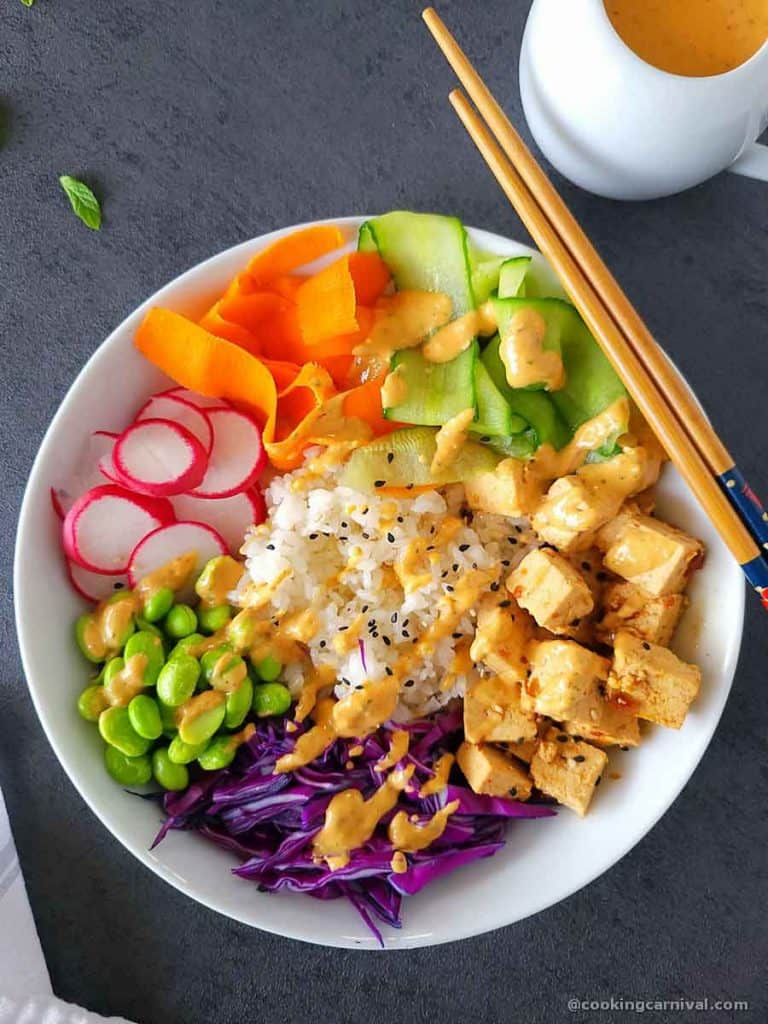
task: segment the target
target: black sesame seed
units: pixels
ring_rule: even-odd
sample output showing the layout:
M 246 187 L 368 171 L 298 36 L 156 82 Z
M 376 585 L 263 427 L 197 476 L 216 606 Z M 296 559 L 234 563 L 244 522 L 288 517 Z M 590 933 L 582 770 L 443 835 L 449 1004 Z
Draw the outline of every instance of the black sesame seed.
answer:
M 518 534 L 522 534 L 523 533 L 523 529 L 521 526 L 517 525 L 516 524 L 515 529 Z
M 395 539 L 394 535 L 392 532 L 388 532 L 386 536 L 389 543 L 394 543 Z
M 319 643 L 319 647 L 321 648 L 325 648 L 326 646 L 326 642 L 325 640 L 321 640 Z
M 508 791 L 509 796 L 514 798 L 517 794 L 517 787 L 512 786 Z
M 338 627 L 339 632 L 341 632 L 346 631 L 349 627 L 345 625 L 343 626 Z
M 452 585 L 446 584 L 446 589 L 448 592 L 452 592 L 454 591 L 454 587 Z
M 364 532 L 362 534 L 362 538 L 366 540 L 370 540 L 370 536 L 368 533 Z
M 368 514 L 369 512 L 369 507 L 366 506 L 362 511 L 361 514 L 364 516 Z
M 390 465 L 394 460 L 394 454 L 390 452 L 390 453 L 387 454 L 387 461 Z
M 573 760 L 578 763 L 583 763 L 586 759 L 585 755 L 580 754 L 573 756 Z
M 406 485 L 406 490 L 412 490 L 414 486 L 414 484 L 412 483 L 410 483 Z
M 628 746 L 622 745 L 621 747 L 620 745 L 620 750 L 625 752 L 629 750 L 630 749 Z
M 402 637 L 406 639 L 410 639 L 410 635 L 407 630 L 403 629 L 402 632 Z
M 310 540 L 314 540 L 318 538 L 318 534 L 316 533 L 312 533 L 308 536 Z
M 561 733 L 556 738 L 558 742 L 564 743 L 569 741 L 569 737 L 565 734 Z
M 602 776 L 599 776 L 596 781 L 595 783 L 595 787 L 599 786 L 602 780 Z
M 470 545 L 466 543 L 459 545 L 458 550 L 463 553 L 469 549 Z
M 446 578 L 448 574 L 448 570 L 446 570 L 441 573 L 441 578 L 444 579 Z
M 397 516 L 397 522 L 401 524 L 404 523 L 404 517 L 402 516 Z
M 596 575 L 596 579 L 602 583 L 608 579 L 608 575 L 603 571 L 599 571 Z
M 362 608 L 362 614 L 367 613 L 369 607 L 368 605 L 364 605 Z
M 121 582 L 115 582 L 113 586 L 114 591 L 115 590 L 119 590 L 124 588 L 125 584 Z
M 511 606 L 511 600 L 507 599 L 500 601 L 499 603 L 499 607 L 502 608 L 506 608 L 510 606 Z
M 500 588 L 500 584 L 497 582 L 495 582 L 490 585 L 490 590 L 493 592 L 497 592 Z
M 518 539 L 514 537 L 509 537 L 508 540 L 510 544 L 514 545 L 518 543 Z
M 346 521 L 342 521 L 341 523 L 341 527 L 344 529 L 346 529 L 348 528 L 348 524 Z
M 368 621 L 368 626 L 371 627 L 375 627 L 376 623 L 376 619 L 372 619 Z
M 434 535 L 436 531 L 436 528 L 433 524 L 430 528 L 430 535 Z
M 488 443 L 491 441 L 491 437 L 488 435 L 481 435 L 479 439 L 481 443 Z
M 579 742 L 583 741 L 583 737 L 582 736 L 578 734 L 574 734 L 572 738 L 574 742 Z
M 359 691 L 364 689 L 364 687 L 362 684 L 358 684 L 356 685 L 355 685 L 354 689 Z
M 411 687 L 415 685 L 415 680 L 411 679 L 410 679 L 405 682 L 404 686 L 407 687 Z
M 339 541 L 344 542 L 348 541 L 348 537 L 346 536 L 339 536 Z
M 644 650 L 649 651 L 651 650 L 651 645 L 647 642 L 644 641 L 642 644 Z
M 405 627 L 407 626 L 409 622 L 409 618 L 407 618 L 402 622 L 403 627 Z
M 275 545 L 273 544 L 267 544 L 266 547 L 267 550 L 274 551 L 275 549 Z
M 571 625 L 575 628 L 576 628 L 580 625 L 581 619 L 577 618 L 572 621 Z
M 375 488 L 380 488 L 386 485 L 386 481 L 384 480 L 378 480 L 374 481 L 374 483 Z
M 452 634 L 452 638 L 455 639 L 461 639 L 463 635 L 461 632 L 455 632 L 453 633 Z
M 478 564 L 475 562 L 473 562 L 472 565 L 473 570 L 477 570 L 478 568 Z
M 388 676 L 393 676 L 394 674 L 393 670 L 388 666 L 385 666 L 385 671 Z
M 399 613 L 395 612 L 391 615 L 390 620 L 393 624 L 397 622 L 398 616 L 398 614 Z
M 431 545 L 426 548 L 427 553 L 435 550 L 435 546 L 433 545 Z
M 391 638 L 385 635 L 381 638 L 386 646 L 390 646 L 391 644 Z
M 459 564 L 457 563 L 453 563 L 452 567 L 451 567 L 453 572 L 458 572 L 459 568 Z
M 377 639 L 379 638 L 379 634 L 377 631 L 373 631 L 372 634 L 371 633 L 373 639 Z
M 415 644 L 418 642 L 418 638 L 414 637 L 411 642 L 413 643 L 411 644 Z
M 507 559 L 503 559 L 502 561 L 501 559 L 501 565 L 508 567 L 511 565 L 511 561 Z
M 581 564 L 581 568 L 585 571 L 589 571 L 591 567 L 589 562 L 587 561 L 582 561 Z

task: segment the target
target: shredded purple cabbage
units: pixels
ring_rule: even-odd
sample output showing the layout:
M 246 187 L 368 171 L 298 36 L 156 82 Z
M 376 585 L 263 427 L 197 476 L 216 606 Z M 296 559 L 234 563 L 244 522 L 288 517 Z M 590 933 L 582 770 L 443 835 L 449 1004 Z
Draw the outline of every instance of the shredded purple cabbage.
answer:
M 433 776 L 432 766 L 442 753 L 455 750 L 461 740 L 461 710 L 445 710 L 430 718 L 403 724 L 387 723 L 363 741 L 363 753 L 352 760 L 349 754 L 356 740 L 337 739 L 318 759 L 292 773 L 274 774 L 275 760 L 291 750 L 305 727 L 288 734 L 285 719 L 257 722 L 255 735 L 242 747 L 230 768 L 200 773 L 183 792 L 168 792 L 162 801 L 167 816 L 152 846 L 157 845 L 171 829 L 192 829 L 242 859 L 234 874 L 256 882 L 260 892 L 300 891 L 319 899 L 348 898 L 382 946 L 384 942 L 376 921 L 399 929 L 401 895 L 416 893 L 431 881 L 476 860 L 493 855 L 504 845 L 504 835 L 509 818 L 534 818 L 553 815 L 552 807 L 474 794 L 454 769 L 455 779 L 442 792 L 419 800 L 418 788 Z M 355 786 L 368 799 L 381 784 L 383 775 L 375 770 L 375 762 L 388 751 L 393 731 L 405 728 L 410 734 L 410 748 L 401 763 L 415 766 L 412 784 L 402 793 L 395 809 L 383 817 L 369 842 L 353 852 L 347 866 L 333 871 L 313 858 L 312 841 L 322 826 L 326 809 L 336 792 Z M 394 851 L 385 828 L 400 809 L 425 821 L 452 799 L 460 802 L 442 835 L 425 850 L 406 854 L 408 869 L 396 874 L 390 865 Z

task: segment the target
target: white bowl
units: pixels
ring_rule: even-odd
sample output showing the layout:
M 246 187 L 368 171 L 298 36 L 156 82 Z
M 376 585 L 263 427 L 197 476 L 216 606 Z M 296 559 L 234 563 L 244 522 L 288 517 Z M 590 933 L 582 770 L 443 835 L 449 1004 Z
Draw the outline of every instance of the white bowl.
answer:
M 50 425 L 30 475 L 19 522 L 15 567 L 17 629 L 28 684 L 40 721 L 59 760 L 87 804 L 120 842 L 159 876 L 208 907 L 266 931 L 331 946 L 378 949 L 356 912 L 343 901 L 323 902 L 295 894 L 259 894 L 255 885 L 229 873 L 236 860 L 193 833 L 174 832 L 152 853 L 148 848 L 162 820 L 158 807 L 124 792 L 105 774 L 101 742 L 96 729 L 79 717 L 74 703 L 89 673 L 72 640 L 72 622 L 84 608 L 65 577 L 57 522 L 49 500 L 48 487 L 65 482 L 90 429 L 122 429 L 150 392 L 167 382 L 132 346 L 133 334 L 149 306 L 158 305 L 200 316 L 249 257 L 290 228 L 248 241 L 207 260 L 163 288 L 119 326 L 84 366 Z M 555 903 L 588 884 L 629 851 L 667 810 L 694 770 L 714 732 L 730 688 L 738 656 L 743 623 L 744 587 L 741 573 L 677 473 L 668 467 L 660 487 L 659 514 L 705 540 L 708 558 L 690 588 L 691 603 L 674 645 L 681 656 L 702 665 L 702 691 L 680 733 L 653 726 L 639 750 L 612 753 L 610 768 L 585 820 L 564 809 L 554 818 L 512 823 L 503 851 L 435 883 L 404 902 L 402 931 L 382 927 L 387 948 L 410 948 L 463 938 L 516 922 Z M 524 246 L 481 230 L 470 233 L 481 247 L 501 253 L 531 252 Z M 362 217 L 337 220 L 353 244 Z M 50 625 L 43 638 L 36 624 L 42 620 Z

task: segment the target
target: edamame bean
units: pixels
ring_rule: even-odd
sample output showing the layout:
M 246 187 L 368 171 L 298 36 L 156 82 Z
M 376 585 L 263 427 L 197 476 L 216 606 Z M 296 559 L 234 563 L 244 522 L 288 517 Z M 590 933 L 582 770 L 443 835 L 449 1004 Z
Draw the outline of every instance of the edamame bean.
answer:
M 106 769 L 110 776 L 121 785 L 141 785 L 149 782 L 152 776 L 152 768 L 150 758 L 145 755 L 134 757 L 127 756 L 114 746 L 108 745 L 105 749 L 104 756 Z
M 126 644 L 123 655 L 126 661 L 136 654 L 143 654 L 146 658 L 146 663 L 144 669 L 143 681 L 145 686 L 153 686 L 157 681 L 161 669 L 165 660 L 165 655 L 161 637 L 145 630 L 140 630 L 132 635 Z
M 113 651 L 122 648 L 135 630 L 135 596 L 132 591 L 121 591 L 110 596 L 105 602 L 107 606 L 113 606 L 125 602 L 129 602 L 126 608 L 119 611 L 110 611 L 106 608 L 100 613 L 102 633 L 108 648 Z
M 110 659 L 105 666 L 103 680 L 105 686 L 110 684 L 113 678 L 122 671 L 125 665 L 125 662 L 123 658 L 118 656 Z
M 224 654 L 231 653 L 231 649 L 230 644 L 226 643 L 205 652 L 200 659 L 203 677 L 206 683 L 210 684 L 213 673 L 216 665 L 220 659 Z
M 105 660 L 101 651 L 101 644 L 92 640 L 88 633 L 94 628 L 94 616 L 90 613 L 85 613 L 76 620 L 75 627 L 75 637 L 78 647 L 85 658 L 91 662 L 97 664 Z
M 291 696 L 289 690 L 281 683 L 269 682 L 254 687 L 252 707 L 255 714 L 259 717 L 270 717 L 285 714 L 291 705 Z
M 205 633 L 212 634 L 223 628 L 232 619 L 231 610 L 229 605 L 220 605 L 211 608 L 203 607 L 198 609 L 198 621 L 200 630 Z
M 206 564 L 195 584 L 195 590 L 204 605 L 209 607 L 223 601 L 227 593 L 234 590 L 243 574 L 244 565 L 227 554 L 210 559 Z
M 271 655 L 269 655 L 257 663 L 256 670 L 262 681 L 266 683 L 273 682 L 278 679 L 283 667 L 281 663 Z
M 251 708 L 253 697 L 253 685 L 250 679 L 246 676 L 235 690 L 228 693 L 226 699 L 224 724 L 227 729 L 236 729 L 241 725 Z
M 169 587 L 162 587 L 150 595 L 144 604 L 143 615 L 144 619 L 148 622 L 153 623 L 158 621 L 166 616 L 174 604 L 174 591 Z
M 141 617 L 136 617 L 136 624 L 138 629 L 152 634 L 158 637 L 163 641 L 165 640 L 164 634 L 162 632 L 157 626 Z
M 93 722 L 97 722 L 101 713 L 109 706 L 104 689 L 103 685 L 97 684 L 92 684 L 82 691 L 78 699 L 77 706 L 79 713 L 86 721 Z
M 198 762 L 204 770 L 215 770 L 227 767 L 234 759 L 237 749 L 237 741 L 234 737 L 223 735 L 213 739 L 202 754 L 198 758 Z
M 171 650 L 168 656 L 168 661 L 173 659 L 183 652 L 185 654 L 190 653 L 189 647 L 194 647 L 198 644 L 205 641 L 205 637 L 201 633 L 195 632 L 179 640 Z
M 146 753 L 150 745 L 150 741 L 141 736 L 136 732 L 131 723 L 127 707 L 113 706 L 103 711 L 99 717 L 98 723 L 99 731 L 105 742 L 115 747 L 128 757 L 138 757 Z
M 178 733 L 180 737 L 185 743 L 194 744 L 200 744 L 210 739 L 222 725 L 225 715 L 225 695 L 217 691 L 206 691 L 195 696 L 188 704 L 179 724 Z
M 155 779 L 164 789 L 174 791 L 185 789 L 189 782 L 189 774 L 185 765 L 175 763 L 170 759 L 167 747 L 158 747 L 152 753 L 152 773 Z
M 214 666 L 210 676 L 210 684 L 212 688 L 228 693 L 238 688 L 242 681 L 247 678 L 247 667 L 243 658 L 231 652 L 226 652 L 219 659 Z
M 156 740 L 162 735 L 163 725 L 158 704 L 154 699 L 145 694 L 139 694 L 132 699 L 128 705 L 129 718 L 132 726 L 139 736 L 149 740 Z
M 199 744 L 193 744 L 185 743 L 177 734 L 171 741 L 168 747 L 168 755 L 171 761 L 175 764 L 188 764 L 197 759 L 209 745 L 207 740 Z
M 201 670 L 200 663 L 190 655 L 182 653 L 164 665 L 157 679 L 157 690 L 158 698 L 165 704 L 172 707 L 177 707 L 185 703 L 193 695 Z
M 163 728 L 163 734 L 170 739 L 177 735 L 176 714 L 177 709 L 169 706 L 161 702 L 157 702 Z
M 253 644 L 256 638 L 256 629 L 253 614 L 249 609 L 243 609 L 230 622 L 227 629 L 227 638 L 235 651 L 241 653 L 249 649 Z
M 197 631 L 197 616 L 195 612 L 190 606 L 183 604 L 177 604 L 170 609 L 163 622 L 163 627 L 167 635 L 174 639 L 181 639 Z

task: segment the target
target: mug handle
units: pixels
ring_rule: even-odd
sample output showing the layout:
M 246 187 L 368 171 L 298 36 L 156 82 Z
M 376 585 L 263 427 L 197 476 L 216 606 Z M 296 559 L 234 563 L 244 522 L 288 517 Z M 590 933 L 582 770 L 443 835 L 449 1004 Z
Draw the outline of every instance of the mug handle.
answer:
M 732 172 L 758 180 L 768 181 L 768 145 L 754 143 L 747 146 L 742 153 L 727 169 Z

